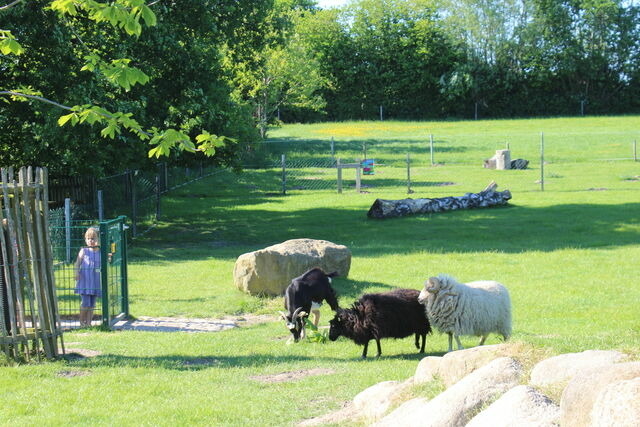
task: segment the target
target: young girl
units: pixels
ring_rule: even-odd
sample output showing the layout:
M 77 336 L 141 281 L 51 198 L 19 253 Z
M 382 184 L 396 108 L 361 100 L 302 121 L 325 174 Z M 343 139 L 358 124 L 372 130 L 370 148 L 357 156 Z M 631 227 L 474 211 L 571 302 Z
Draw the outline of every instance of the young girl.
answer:
M 100 249 L 98 239 L 98 229 L 91 227 L 85 231 L 85 240 L 86 246 L 81 248 L 75 263 L 76 278 L 77 282 L 75 292 L 81 296 L 80 315 L 80 324 L 82 327 L 91 325 L 94 310 L 96 303 L 96 299 L 101 296 L 101 276 L 100 272 L 101 264 Z

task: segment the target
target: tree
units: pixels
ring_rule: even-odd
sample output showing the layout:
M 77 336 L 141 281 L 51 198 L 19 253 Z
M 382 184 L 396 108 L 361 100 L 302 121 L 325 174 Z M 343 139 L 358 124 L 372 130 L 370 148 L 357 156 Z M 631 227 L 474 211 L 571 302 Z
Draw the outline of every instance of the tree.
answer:
M 40 133 L 52 134 L 52 109 L 65 109 L 69 112 L 58 119 L 60 125 L 85 123 L 102 125 L 101 137 L 122 143 L 114 147 L 114 153 L 139 151 L 141 140 L 150 143 L 149 157 L 168 155 L 173 146 L 182 151 L 198 151 L 211 156 L 229 140 L 203 130 L 201 124 L 207 121 L 200 118 L 191 119 L 174 113 L 173 127 L 165 127 L 166 122 L 160 121 L 157 126 L 142 127 L 129 111 L 154 110 L 147 94 L 137 88 L 149 81 L 149 77 L 125 57 L 146 44 L 147 48 L 153 44 L 142 31 L 143 24 L 156 26 L 156 14 L 141 0 L 120 0 L 107 4 L 86 0 L 75 2 L 67 0 L 25 2 L 20 0 L 4 6 L 0 13 L 0 32 L 0 44 L 3 75 L 0 93 L 4 99 L 0 120 L 16 135 L 36 141 L 27 143 L 26 155 L 8 158 L 8 164 L 27 159 L 29 153 L 45 154 L 51 140 L 39 141 Z M 97 136 L 93 131 L 72 131 L 72 144 L 55 144 L 50 156 L 58 155 L 64 164 L 66 158 L 77 158 L 75 149 L 83 149 L 81 139 L 88 148 L 82 157 L 86 161 L 91 152 L 100 153 L 103 146 L 98 147 L 94 142 Z M 205 55 L 202 60 L 219 56 L 215 50 L 204 46 L 200 38 L 197 49 Z M 122 41 L 108 27 L 114 27 L 133 37 Z M 173 38 L 172 42 L 181 43 L 179 35 L 163 32 L 166 39 Z M 78 161 L 66 163 L 76 170 L 82 169 Z M 150 73 L 151 81 L 159 76 L 153 74 L 161 69 L 157 68 Z M 16 102 L 25 99 L 31 101 L 31 105 Z M 215 88 L 207 88 L 207 94 L 215 93 Z M 162 18 L 168 18 L 170 14 L 161 12 Z M 163 94 L 155 93 L 156 99 L 161 98 Z M 213 2 L 208 2 L 207 6 L 213 8 Z M 46 96 L 37 90 L 46 91 Z

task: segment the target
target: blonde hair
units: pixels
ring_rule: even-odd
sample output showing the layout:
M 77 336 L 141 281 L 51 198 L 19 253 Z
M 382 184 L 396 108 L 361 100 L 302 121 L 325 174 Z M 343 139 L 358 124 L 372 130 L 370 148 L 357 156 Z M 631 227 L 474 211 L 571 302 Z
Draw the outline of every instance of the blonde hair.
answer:
M 98 229 L 95 227 L 89 227 L 86 231 L 84 237 L 87 238 L 92 238 L 98 241 L 99 237 Z

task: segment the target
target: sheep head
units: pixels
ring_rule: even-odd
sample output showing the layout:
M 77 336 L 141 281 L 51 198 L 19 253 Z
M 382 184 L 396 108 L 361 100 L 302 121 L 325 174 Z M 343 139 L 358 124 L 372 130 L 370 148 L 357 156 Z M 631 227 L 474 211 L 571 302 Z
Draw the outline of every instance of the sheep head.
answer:
M 329 321 L 330 328 L 329 333 L 329 339 L 334 342 L 339 336 L 344 335 L 344 331 L 345 311 L 342 309 L 338 309 L 337 313 L 333 319 Z

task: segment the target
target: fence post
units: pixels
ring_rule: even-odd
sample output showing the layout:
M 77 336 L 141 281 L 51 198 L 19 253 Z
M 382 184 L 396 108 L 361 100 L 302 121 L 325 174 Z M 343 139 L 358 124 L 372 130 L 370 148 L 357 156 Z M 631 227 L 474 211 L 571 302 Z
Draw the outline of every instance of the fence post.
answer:
M 137 234 L 137 207 L 135 181 L 135 176 L 137 173 L 137 171 L 130 171 L 129 174 L 131 186 L 131 192 L 132 214 L 132 235 L 134 238 Z
M 342 193 L 342 171 L 340 158 L 337 158 L 337 164 L 336 162 L 337 172 L 337 191 L 338 193 Z
M 98 213 L 98 217 L 99 221 L 103 221 L 104 220 L 104 216 L 103 195 L 103 190 L 97 190 Z
M 431 166 L 434 166 L 434 145 L 433 134 L 430 134 L 430 150 Z
M 410 153 L 407 153 L 406 164 L 407 162 L 407 193 L 410 194 L 412 193 L 411 186 L 410 167 Z
M 362 145 L 363 151 L 363 155 L 364 159 L 367 159 L 367 146 L 366 141 L 363 141 Z
M 379 106 L 380 114 L 380 120 L 383 121 L 383 106 L 381 105 Z
M 100 241 L 102 248 L 100 256 L 101 256 L 101 265 L 100 272 L 102 297 L 101 295 L 102 309 L 102 326 L 108 326 L 110 321 L 109 304 L 110 299 L 108 281 L 108 268 L 107 263 L 108 257 L 107 253 L 104 249 L 108 241 L 108 230 L 106 222 L 100 222 L 99 227 Z
M 357 159 L 356 174 L 356 192 L 359 193 L 360 193 L 361 187 L 361 166 L 362 164 L 361 159 Z
M 164 190 L 165 192 L 169 190 L 168 170 L 168 167 L 166 162 L 163 162 L 164 170 L 164 177 L 165 183 Z
M 540 151 L 541 159 L 540 164 L 541 162 L 540 171 L 540 177 L 541 191 L 544 191 L 544 135 L 542 131 L 541 133 L 541 140 Z
M 156 221 L 159 221 L 160 217 L 160 193 L 161 195 L 160 188 L 160 176 L 156 173 L 155 180 L 155 187 L 156 207 L 156 213 L 155 217 Z
M 286 155 L 283 154 L 281 157 L 282 171 L 282 194 L 286 196 Z
M 65 198 L 64 205 L 65 230 L 66 252 L 66 262 L 69 263 L 71 262 L 71 201 L 69 198 Z
M 126 232 L 124 227 L 126 216 L 120 216 L 119 229 L 120 235 L 122 239 L 121 244 L 121 255 L 122 259 L 121 266 L 121 285 L 122 307 L 122 311 L 127 319 L 129 315 L 128 282 L 127 259 L 127 243 Z
M 331 157 L 334 158 L 334 138 L 332 135 L 331 140 Z

